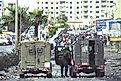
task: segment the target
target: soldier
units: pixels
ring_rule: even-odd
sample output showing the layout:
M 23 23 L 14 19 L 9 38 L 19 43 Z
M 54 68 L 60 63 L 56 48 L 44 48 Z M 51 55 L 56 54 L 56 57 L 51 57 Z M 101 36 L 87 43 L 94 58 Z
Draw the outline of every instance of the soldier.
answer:
M 68 65 L 70 65 L 71 59 L 71 57 L 69 47 L 66 47 L 65 51 L 66 49 L 66 51 L 63 56 L 61 60 L 62 60 L 60 65 L 61 69 L 61 77 L 64 77 L 63 73 L 64 67 L 65 69 L 65 76 L 68 77 L 69 77 L 68 74 Z

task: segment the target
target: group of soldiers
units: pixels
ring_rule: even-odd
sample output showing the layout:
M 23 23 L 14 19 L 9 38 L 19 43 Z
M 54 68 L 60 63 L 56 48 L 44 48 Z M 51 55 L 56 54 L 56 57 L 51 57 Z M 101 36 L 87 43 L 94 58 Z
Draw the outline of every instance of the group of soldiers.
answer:
M 66 77 L 70 76 L 68 74 L 68 66 L 71 66 L 72 50 L 73 48 L 72 49 L 72 44 L 78 40 L 80 38 L 89 38 L 87 39 L 92 38 L 99 38 L 103 41 L 102 39 L 104 38 L 100 38 L 103 36 L 98 36 L 94 34 L 92 35 L 81 34 L 77 35 L 70 34 L 64 33 L 66 34 L 62 34 L 58 36 L 55 40 L 56 44 L 56 49 L 55 47 L 56 51 L 55 54 L 57 54 L 56 58 L 55 56 L 55 60 L 56 60 L 58 65 L 60 65 L 61 69 L 61 77 L 64 77 L 63 72 L 65 67 L 65 77 Z M 57 51 L 59 46 L 64 48 L 64 51 L 62 48 L 61 51 Z M 104 40 L 104 44 L 106 44 L 106 41 L 105 41 Z M 106 40 L 106 37 L 105 39 Z

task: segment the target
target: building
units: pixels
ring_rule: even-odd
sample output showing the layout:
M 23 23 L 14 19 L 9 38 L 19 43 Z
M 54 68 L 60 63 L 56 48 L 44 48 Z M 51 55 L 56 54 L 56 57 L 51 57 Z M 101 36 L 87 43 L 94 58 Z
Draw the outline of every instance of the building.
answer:
M 114 15 L 115 19 L 120 18 L 121 20 L 121 6 L 120 8 L 121 4 L 121 0 L 116 0 L 116 3 L 113 5 L 115 5 L 114 10 Z
M 30 10 L 37 8 L 39 9 L 43 9 L 45 15 L 49 15 L 49 20 L 51 20 L 55 21 L 56 17 L 60 15 L 58 14 L 65 14 L 68 18 L 68 22 L 72 22 L 74 23 L 71 23 L 71 27 L 76 26 L 73 24 L 75 24 L 74 22 L 78 22 L 78 27 L 82 27 L 86 25 L 88 26 L 93 25 L 93 21 L 95 21 L 97 19 L 106 19 L 113 18 L 114 6 L 114 1 L 116 0 L 17 0 L 19 1 L 19 5 L 27 6 L 31 9 Z M 9 2 L 13 1 L 15 3 L 16 0 L 5 0 Z
M 114 0 L 35 0 L 37 1 L 36 3 L 36 7 L 40 9 L 43 9 L 44 10 L 44 14 L 47 15 L 49 15 L 50 18 L 48 19 L 55 20 L 56 17 L 60 14 L 65 14 L 68 18 L 68 22 L 74 22 L 72 21 L 76 22 L 74 21 L 79 22 L 84 22 L 79 24 L 81 26 L 88 25 L 88 26 L 92 24 L 91 22 L 96 19 L 99 19 L 112 18 L 112 11 L 114 3 Z

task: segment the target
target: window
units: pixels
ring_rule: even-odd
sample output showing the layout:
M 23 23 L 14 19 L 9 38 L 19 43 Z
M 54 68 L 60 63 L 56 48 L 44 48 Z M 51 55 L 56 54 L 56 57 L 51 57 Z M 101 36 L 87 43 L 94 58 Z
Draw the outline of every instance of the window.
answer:
M 99 6 L 96 6 L 96 8 L 99 8 Z
M 89 7 L 92 8 L 92 6 Z
M 89 12 L 92 13 L 92 11 Z
M 101 15 L 101 17 L 104 17 L 104 15 Z
M 111 9 L 113 6 L 110 6 Z
M 79 4 L 79 2 L 76 3 Z
M 113 1 L 110 1 L 110 3 L 113 3 Z
M 96 16 L 96 18 L 99 18 L 99 16 Z
M 90 18 L 93 18 L 91 15 Z
M 39 4 L 39 2 L 36 3 Z
M 72 18 L 72 16 L 69 17 Z
M 99 11 L 96 11 L 96 13 L 99 13 Z
M 72 6 L 70 6 L 70 9 L 72 9 Z
M 72 2 L 69 3 L 72 4 Z
M 45 14 L 48 14 L 46 11 Z
M 99 3 L 99 1 L 96 1 L 96 3 Z
M 50 13 L 53 14 L 53 12 Z
M 72 14 L 72 11 L 70 11 L 70 14 Z
M 45 9 L 48 9 L 48 7 L 45 7 Z
M 92 3 L 92 1 L 89 2 Z
M 58 4 L 58 2 L 55 3 Z
M 53 2 L 50 3 L 53 4 Z
M 55 13 L 58 14 L 58 12 Z
M 43 2 L 42 3 L 43 5 Z
M 53 9 L 53 7 L 50 8 Z
M 54 19 L 54 17 L 51 17 L 51 19 Z
M 48 4 L 48 2 L 45 2 L 45 4 Z
M 79 7 L 76 8 L 79 9 Z
M 64 1 L 60 1 L 60 4 L 64 4 L 66 2 Z
M 58 7 L 55 8 L 58 9 Z
M 76 13 L 79 14 L 79 12 Z

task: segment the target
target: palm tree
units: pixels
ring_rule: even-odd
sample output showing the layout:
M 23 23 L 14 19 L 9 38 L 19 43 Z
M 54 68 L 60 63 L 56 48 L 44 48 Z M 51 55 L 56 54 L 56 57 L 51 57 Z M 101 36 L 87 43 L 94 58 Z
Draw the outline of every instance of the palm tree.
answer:
M 31 19 L 33 23 L 33 24 L 35 27 L 35 35 L 37 38 L 38 34 L 38 26 L 42 24 L 45 26 L 46 26 L 48 21 L 48 17 L 45 15 L 43 15 L 43 10 L 35 9 L 31 12 L 29 12 L 30 17 L 31 15 Z
M 8 30 L 11 31 L 15 32 L 15 25 L 14 27 L 15 23 L 15 5 L 11 6 L 6 7 L 6 8 L 9 12 L 9 14 L 7 15 L 3 15 L 2 20 L 5 22 L 1 25 L 4 26 L 8 26 Z M 18 28 L 20 28 L 20 16 L 21 18 L 22 22 L 21 20 L 22 24 L 21 22 L 22 30 L 21 29 L 22 33 L 30 24 L 30 20 L 27 14 L 27 12 L 28 8 L 24 8 L 19 6 L 18 9 Z

